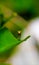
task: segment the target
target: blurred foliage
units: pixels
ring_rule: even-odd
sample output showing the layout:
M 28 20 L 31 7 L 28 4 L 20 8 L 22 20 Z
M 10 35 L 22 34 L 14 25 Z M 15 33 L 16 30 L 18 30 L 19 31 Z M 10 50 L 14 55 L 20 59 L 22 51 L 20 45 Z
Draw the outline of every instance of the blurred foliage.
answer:
M 10 64 L 4 63 L 0 63 L 0 65 L 12 65 Z
M 0 1 L 4 4 L 5 4 L 13 10 L 16 11 L 20 12 L 21 11 L 25 9 L 27 9 L 32 5 L 33 1 L 34 0 L 4 0 Z
M 30 19 L 33 17 L 39 16 L 39 0 L 1 0 L 0 2 L 11 9 L 11 10 L 16 12 L 23 17 L 23 15 L 25 19 L 31 18 Z M 21 13 L 22 13 L 22 14 L 21 15 Z M 28 13 L 28 14 L 27 15 L 27 13 Z M 25 14 L 25 15 L 24 16 L 24 14 Z
M 10 55 L 7 54 L 10 54 L 11 51 L 8 51 L 13 48 L 15 47 L 13 46 L 16 46 L 19 42 L 9 31 L 9 30 L 5 28 L 1 30 L 0 31 L 0 58 L 6 57 Z M 6 55 L 5 56 L 5 54 L 6 54 Z
M 12 34 L 14 34 L 14 35 L 17 39 L 21 39 L 19 37 L 21 37 L 21 36 L 19 36 L 18 31 L 21 31 L 22 32 L 22 30 L 27 26 L 27 22 L 25 22 L 25 20 L 22 18 L 15 12 L 11 10 L 7 7 L 2 4 L 0 4 L 0 17 L 2 18 L 0 20 L 1 20 L 0 24 L 4 25 L 2 26 L 3 29 L 5 27 L 8 28 L 12 32 Z M 1 16 L 1 15 L 3 15 Z M 2 17 L 3 16 L 3 17 Z M 1 23 L 2 22 L 2 23 Z

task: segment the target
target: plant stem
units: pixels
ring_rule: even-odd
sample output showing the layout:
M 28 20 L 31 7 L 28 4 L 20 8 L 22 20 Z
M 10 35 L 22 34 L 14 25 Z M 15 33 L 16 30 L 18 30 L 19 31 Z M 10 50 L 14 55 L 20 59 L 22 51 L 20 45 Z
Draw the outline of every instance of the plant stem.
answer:
M 16 46 L 19 44 L 20 44 L 30 38 L 31 36 L 30 35 L 28 36 L 24 39 L 20 41 L 19 42 Z

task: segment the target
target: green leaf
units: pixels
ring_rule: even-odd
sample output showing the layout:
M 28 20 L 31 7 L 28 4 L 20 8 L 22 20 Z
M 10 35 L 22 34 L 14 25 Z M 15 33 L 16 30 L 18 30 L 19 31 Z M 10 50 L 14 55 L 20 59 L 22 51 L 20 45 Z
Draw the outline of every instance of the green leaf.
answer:
M 6 28 L 2 29 L 0 31 L 0 58 L 1 60 L 5 58 L 5 59 L 10 56 L 12 49 L 16 46 L 29 38 L 31 36 L 27 36 L 24 40 L 20 40 L 20 41 L 13 36 L 15 35 L 11 35 L 13 34 Z
M 5 29 L 0 30 L 0 53 L 1 53 L 11 48 L 12 47 L 13 47 L 19 42 L 11 33 L 8 29 L 4 28 Z
M 13 34 L 12 36 L 12 34 L 8 29 L 4 28 L 5 29 L 1 29 L 0 32 L 0 59 L 5 59 L 3 58 L 7 59 L 5 58 L 9 57 L 10 53 L 11 55 L 12 48 L 14 48 L 19 42 L 14 36 Z

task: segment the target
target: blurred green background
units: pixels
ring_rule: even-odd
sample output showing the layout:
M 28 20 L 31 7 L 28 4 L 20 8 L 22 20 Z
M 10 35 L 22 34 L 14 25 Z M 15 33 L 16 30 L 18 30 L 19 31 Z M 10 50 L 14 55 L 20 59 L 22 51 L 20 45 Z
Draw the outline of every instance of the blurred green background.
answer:
M 1 3 L 10 8 L 11 10 L 16 12 L 23 17 L 28 20 L 29 17 L 29 19 L 33 17 L 39 16 L 39 0 L 1 0 L 0 3 Z M 28 14 L 28 15 L 27 16 L 27 14 Z
M 6 26 L 15 36 L 16 36 L 16 39 L 19 34 L 18 34 L 18 31 L 21 31 L 22 32 L 22 31 L 25 27 L 27 27 L 28 23 L 29 23 L 29 20 L 33 19 L 34 18 L 39 16 L 39 0 L 0 0 L 0 7 L 2 5 L 1 9 L 2 8 L 2 11 L 5 16 L 5 18 L 9 18 L 13 12 L 14 15 L 16 15 L 16 16 L 13 16 L 12 20 L 11 19 L 9 20 L 11 23 L 6 24 Z M 14 12 L 16 12 L 15 14 Z M 16 34 L 14 34 L 16 32 Z M 3 7 L 3 6 L 5 6 Z M 12 23 L 12 22 L 14 22 Z M 4 8 L 5 7 L 5 8 Z M 25 20 L 24 19 L 25 19 Z M 13 24 L 14 23 L 14 24 Z M 20 36 L 19 37 L 20 37 Z

